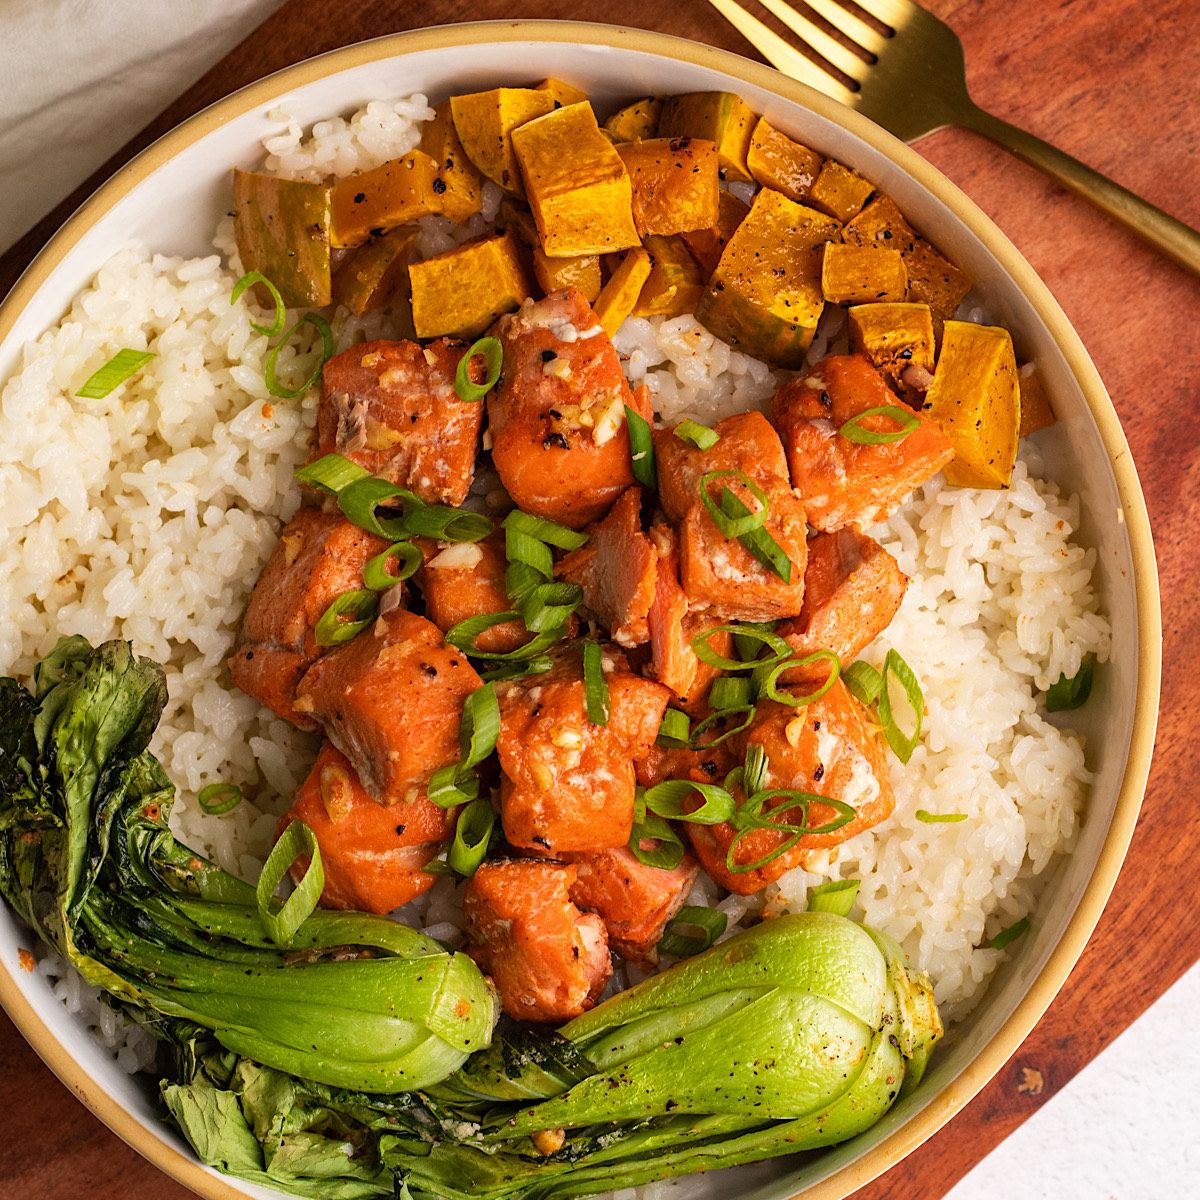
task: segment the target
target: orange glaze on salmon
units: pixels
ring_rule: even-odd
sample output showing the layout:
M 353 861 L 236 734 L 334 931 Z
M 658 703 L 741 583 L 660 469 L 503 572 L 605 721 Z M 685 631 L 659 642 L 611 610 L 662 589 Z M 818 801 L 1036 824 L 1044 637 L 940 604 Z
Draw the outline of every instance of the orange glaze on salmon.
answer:
M 598 915 L 581 913 L 570 898 L 577 876 L 575 865 L 532 860 L 485 861 L 468 883 L 463 897 L 467 952 L 496 985 L 505 1012 L 516 1020 L 559 1023 L 577 1016 L 592 1006 L 602 992 L 612 970 L 604 924 Z
M 658 557 L 657 549 L 642 530 L 640 516 L 642 491 L 639 486 L 624 491 L 607 516 L 588 530 L 590 536 L 588 544 L 562 558 L 556 566 L 555 575 L 562 580 L 580 585 L 584 593 L 584 606 L 608 632 L 613 641 L 625 647 L 644 644 L 650 636 L 647 618 L 655 597 Z
M 800 658 L 821 650 L 833 650 L 844 668 L 892 621 L 903 599 L 908 580 L 893 557 L 875 541 L 849 526 L 831 533 L 819 534 L 809 540 L 803 608 L 799 617 L 780 625 L 775 632 L 786 639 Z M 801 680 L 823 681 L 828 676 L 829 662 L 819 661 L 810 666 L 787 672 L 781 677 L 785 684 Z
M 855 819 L 831 833 L 803 836 L 796 845 L 761 868 L 735 873 L 728 870 L 725 858 L 737 832 L 729 825 L 702 826 L 690 823 L 685 826 L 692 846 L 708 874 L 719 884 L 738 894 L 754 894 L 795 866 L 802 865 L 813 851 L 834 847 L 887 818 L 896 804 L 887 771 L 885 743 L 863 708 L 839 679 L 825 696 L 805 707 L 797 709 L 767 701 L 759 704 L 756 719 L 746 734 L 736 739 L 743 748 L 755 743 L 763 746 L 769 760 L 763 789 L 793 789 L 840 800 L 857 809 Z M 734 862 L 744 865 L 758 861 L 793 835 L 759 828 L 744 835 L 734 850 Z M 814 828 L 838 816 L 831 806 L 812 803 L 806 824 Z M 779 821 L 803 825 L 803 810 L 797 807 L 780 814 Z M 744 803 L 742 792 L 734 790 L 740 808 Z M 766 812 L 785 801 L 768 802 Z
M 320 903 L 325 907 L 387 913 L 429 890 L 436 879 L 422 869 L 437 856 L 453 832 L 456 812 L 436 806 L 422 795 L 413 800 L 383 807 L 366 792 L 348 759 L 327 743 L 277 828 L 277 838 L 292 820 L 302 820 L 312 829 L 320 849 L 325 881 Z M 293 878 L 299 883 L 308 864 L 306 859 L 293 866 Z
M 704 505 L 697 500 L 681 523 L 679 548 L 681 583 L 690 608 L 726 620 L 762 621 L 799 615 L 802 607 L 807 549 L 806 507 L 785 480 L 765 477 L 756 482 L 766 496 L 769 510 L 764 527 L 791 561 L 790 580 L 784 581 L 775 571 L 761 564 L 737 538 L 725 537 Z M 712 480 L 709 491 L 717 501 L 726 487 L 752 512 L 762 507 L 752 492 L 736 479 Z
M 643 756 L 655 739 L 670 694 L 665 687 L 629 672 L 624 656 L 612 646 L 603 647 L 604 676 L 609 692 L 609 715 L 607 725 L 591 724 L 586 713 L 581 642 L 551 652 L 556 664 L 549 672 L 498 684 L 501 724 L 497 747 L 502 772 L 501 811 L 505 836 L 513 846 L 552 853 L 606 849 L 627 844 L 632 830 L 635 787 L 634 759 Z
M 441 338 L 423 347 L 413 341 L 371 341 L 356 345 L 330 359 L 324 366 L 322 393 L 317 420 L 318 456 L 336 451 L 374 474 L 408 488 L 428 503 L 463 504 L 473 478 L 483 416 L 483 403 L 461 401 L 454 390 L 455 372 L 467 344 Z
M 758 412 L 745 412 L 726 417 L 712 427 L 721 439 L 708 450 L 701 450 L 675 435 L 674 428 L 655 429 L 653 433 L 656 460 L 659 500 L 665 514 L 673 521 L 681 521 L 699 498 L 699 482 L 702 475 L 714 471 L 736 470 L 756 481 L 767 479 L 787 480 L 789 476 L 786 457 L 778 434 L 764 415 Z
M 323 652 L 313 637 L 317 621 L 338 594 L 363 587 L 362 573 L 365 562 L 386 548 L 386 542 L 358 528 L 338 514 L 327 514 L 315 509 L 300 509 L 282 532 L 271 557 L 256 584 L 245 613 L 237 647 L 228 664 L 235 685 L 279 715 L 304 729 L 316 729 L 316 721 L 294 709 L 296 687 L 302 675 Z
M 578 875 L 570 890 L 570 897 L 579 908 L 598 914 L 604 922 L 610 946 L 624 958 L 637 961 L 657 962 L 656 948 L 666 923 L 680 910 L 699 872 L 699 863 L 688 853 L 676 868 L 667 870 L 642 864 L 625 846 L 598 852 L 564 856 L 577 867 Z
M 325 655 L 302 677 L 297 694 L 297 709 L 318 719 L 331 740 L 353 763 L 369 793 L 382 803 L 416 800 L 435 770 L 458 759 L 461 714 L 465 698 L 482 683 L 462 653 L 446 645 L 436 625 L 401 608 L 383 616 L 349 642 Z
M 519 311 L 501 318 L 495 329 L 503 344 L 503 375 L 487 402 L 494 464 L 503 484 L 517 506 L 530 513 L 580 529 L 602 516 L 624 490 L 633 485 L 625 405 L 650 418 L 649 400 L 643 391 L 633 397 L 611 342 L 584 297 L 573 288 L 524 305 Z
M 424 599 L 428 618 L 444 632 L 456 624 L 471 617 L 508 611 L 513 608 L 505 589 L 506 558 L 503 532 L 497 532 L 477 543 L 460 543 L 441 549 L 434 547 L 415 577 Z M 519 619 L 488 628 L 476 638 L 474 643 L 480 650 L 496 653 L 506 653 L 524 644 L 531 635 Z
M 929 480 L 949 462 L 954 453 L 951 441 L 931 418 L 907 409 L 888 386 L 884 378 L 864 356 L 833 356 L 799 373 L 781 387 L 773 400 L 773 419 L 785 446 L 793 483 L 803 498 L 810 525 L 827 532 L 848 524 L 864 528 L 887 518 L 915 489 Z M 918 425 L 900 441 L 881 444 L 859 444 L 838 433 L 845 423 L 869 409 L 884 406 L 900 407 Z M 886 413 L 863 419 L 866 430 L 889 432 L 899 427 Z

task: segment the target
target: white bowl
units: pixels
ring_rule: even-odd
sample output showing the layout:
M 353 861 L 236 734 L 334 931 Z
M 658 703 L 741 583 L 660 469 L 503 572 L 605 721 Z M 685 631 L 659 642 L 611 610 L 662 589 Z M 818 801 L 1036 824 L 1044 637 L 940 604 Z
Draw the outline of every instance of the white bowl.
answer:
M 978 208 L 917 154 L 862 117 L 765 67 L 705 46 L 642 31 L 573 23 L 509 22 L 444 27 L 378 39 L 312 59 L 251 85 L 188 121 L 141 154 L 96 193 L 51 241 L 0 308 L 0 380 L 14 370 L 23 344 L 57 321 L 107 257 L 134 241 L 171 254 L 203 254 L 218 215 L 227 208 L 230 167 L 252 166 L 261 155 L 259 137 L 275 127 L 265 115 L 281 99 L 303 124 L 353 110 L 368 101 L 420 90 L 432 98 L 557 75 L 586 88 L 599 106 L 641 94 L 730 89 L 796 139 L 848 164 L 879 185 L 942 250 L 979 280 L 977 293 L 995 319 L 1012 331 L 1020 359 L 1037 360 L 1060 422 L 1040 437 L 1056 479 L 1083 499 L 1082 540 L 1098 549 L 1097 584 L 1113 629 L 1112 657 L 1096 695 L 1079 715 L 1095 780 L 1076 849 L 1056 873 L 1039 902 L 1033 932 L 997 975 L 964 1031 L 935 1058 L 923 1085 L 861 1137 L 827 1152 L 688 1180 L 674 1192 L 682 1200 L 718 1195 L 773 1200 L 804 1190 L 807 1197 L 839 1200 L 885 1170 L 951 1118 L 1005 1062 L 1043 1013 L 1082 952 L 1115 880 L 1131 836 L 1148 773 L 1158 701 L 1161 630 L 1153 547 L 1141 490 L 1115 411 L 1083 346 L 1048 291 L 1010 243 Z M 0 911 L 0 1002 L 54 1072 L 109 1126 L 158 1166 L 206 1198 L 276 1197 L 280 1194 L 228 1179 L 198 1164 L 181 1138 L 163 1122 L 151 1087 L 122 1073 L 55 999 L 43 977 L 18 970 L 18 951 L 31 937 L 6 908 Z

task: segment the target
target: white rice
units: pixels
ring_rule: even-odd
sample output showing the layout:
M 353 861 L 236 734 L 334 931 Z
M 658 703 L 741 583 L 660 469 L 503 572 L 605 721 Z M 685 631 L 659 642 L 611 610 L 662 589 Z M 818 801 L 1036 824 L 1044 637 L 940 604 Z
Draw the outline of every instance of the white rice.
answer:
M 232 688 L 225 667 L 250 589 L 298 498 L 291 472 L 305 458 L 316 393 L 297 403 L 271 400 L 262 381 L 266 340 L 250 330 L 251 311 L 227 300 L 240 271 L 228 219 L 214 236 L 215 255 L 189 261 L 129 250 L 108 262 L 61 323 L 26 348 L 20 368 L 0 391 L 0 606 L 0 673 L 27 674 L 62 634 L 127 638 L 166 668 L 171 699 L 152 746 L 180 790 L 172 825 L 183 839 L 242 877 L 255 878 L 280 813 L 311 764 L 316 743 Z M 879 666 L 888 646 L 899 649 L 923 683 L 927 708 L 924 738 L 907 766 L 891 762 L 899 806 L 890 820 L 846 845 L 824 875 L 862 879 L 856 914 L 891 933 L 933 978 L 946 1017 L 960 1020 L 979 999 L 1002 953 L 979 947 L 1032 908 L 1054 857 L 1070 850 L 1089 781 L 1080 737 L 1046 722 L 1036 695 L 1063 673 L 1073 675 L 1085 654 L 1107 655 L 1109 631 L 1091 588 L 1095 554 L 1072 543 L 1079 505 L 1042 479 L 1037 450 L 1025 448 L 1011 488 L 1002 492 L 927 486 L 876 534 L 912 579 L 902 610 L 865 657 Z M 615 338 L 632 383 L 647 382 L 661 421 L 704 420 L 765 404 L 783 376 L 724 345 L 687 316 L 628 320 Z M 281 130 L 264 141 L 267 169 L 296 178 L 339 176 L 375 165 L 415 147 L 429 105 L 418 95 L 317 124 L 310 133 L 281 111 Z M 148 1066 L 153 1049 L 145 1032 L 121 1020 L 51 954 L 38 967 L 127 1071 Z M 762 912 L 804 907 L 816 875 L 799 869 L 784 877 L 761 898 L 725 897 L 705 879 L 692 898 L 725 910 L 731 930 Z M 453 945 L 460 941 L 461 890 L 444 880 L 400 915 Z M 92 371 L 125 345 L 158 354 L 143 373 L 100 402 L 73 396 Z M 435 253 L 481 232 L 501 198 L 489 185 L 484 216 L 461 228 L 435 217 L 422 222 L 421 253 Z M 194 801 L 199 788 L 216 780 L 239 784 L 248 799 L 228 816 L 207 816 Z M 332 322 L 340 344 L 392 332 L 384 315 L 355 319 L 341 311 Z M 835 311 L 817 333 L 813 358 L 841 347 L 843 316 Z M 916 808 L 968 814 L 961 823 L 929 825 L 915 819 Z M 280 370 L 307 365 L 303 347 L 283 353 Z

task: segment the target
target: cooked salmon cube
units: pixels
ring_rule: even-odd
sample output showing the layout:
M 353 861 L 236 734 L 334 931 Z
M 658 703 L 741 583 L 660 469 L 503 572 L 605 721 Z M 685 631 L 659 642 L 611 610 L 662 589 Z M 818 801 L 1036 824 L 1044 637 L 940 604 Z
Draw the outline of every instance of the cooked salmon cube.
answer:
M 595 1003 L 611 975 L 612 967 L 604 924 L 598 915 L 580 912 L 569 896 L 577 877 L 577 868 L 569 864 L 529 860 L 485 861 L 467 885 L 463 904 L 467 952 L 493 981 L 499 993 L 504 1011 L 516 1020 L 560 1023 L 581 1014 Z
M 634 486 L 623 493 L 607 516 L 588 530 L 590 535 L 588 544 L 562 558 L 556 568 L 556 577 L 582 586 L 586 610 L 608 631 L 613 641 L 628 648 L 649 641 L 648 615 L 655 596 L 658 556 L 656 548 L 642 530 L 640 514 L 642 491 Z
M 698 500 L 700 478 L 708 472 L 736 470 L 757 481 L 767 478 L 788 479 L 787 462 L 779 435 L 765 416 L 757 411 L 733 414 L 717 422 L 712 428 L 720 440 L 707 450 L 702 450 L 675 435 L 674 428 L 655 429 L 653 433 L 657 471 L 659 500 L 665 514 L 673 521 L 681 521 Z
M 830 650 L 837 654 L 844 670 L 871 641 L 888 626 L 901 605 L 908 581 L 895 559 L 874 540 L 848 526 L 834 532 L 818 534 L 809 541 L 803 606 L 799 618 L 781 624 L 775 632 L 786 639 L 801 658 L 820 650 Z M 785 683 L 806 680 L 824 681 L 830 668 L 827 661 L 818 661 L 810 666 L 789 671 L 781 677 Z
M 773 402 L 773 418 L 787 452 L 792 483 L 802 496 L 811 526 L 826 532 L 849 524 L 863 529 L 888 517 L 911 493 L 938 473 L 954 455 L 954 446 L 932 418 L 909 410 L 889 388 L 883 375 L 862 355 L 832 356 L 793 377 L 778 390 Z M 916 425 L 902 440 L 878 444 L 861 444 L 839 433 L 847 422 L 871 409 L 885 406 L 902 408 L 906 419 Z M 867 432 L 892 432 L 901 428 L 889 415 L 879 414 L 864 419 Z
M 719 620 L 702 613 L 689 612 L 687 598 L 679 581 L 678 540 L 670 526 L 655 525 L 649 533 L 659 555 L 654 601 L 647 616 L 652 655 L 650 670 L 654 677 L 670 689 L 685 710 L 694 715 L 701 709 L 710 684 L 720 670 L 704 662 L 697 655 L 692 643 L 695 637 L 719 625 Z M 728 656 L 732 648 L 732 634 L 720 631 L 709 638 L 708 644 L 717 655 Z
M 501 723 L 497 746 L 502 773 L 501 812 L 505 836 L 513 846 L 552 853 L 606 849 L 627 844 L 632 831 L 635 793 L 634 759 L 643 756 L 655 739 L 670 694 L 667 689 L 630 671 L 623 655 L 614 647 L 604 646 L 602 659 L 610 712 L 606 725 L 592 724 L 586 711 L 581 642 L 556 651 L 550 672 L 498 684 Z
M 570 890 L 570 897 L 579 908 L 599 915 L 604 922 L 610 947 L 624 958 L 636 961 L 657 962 L 656 947 L 666 924 L 681 908 L 699 872 L 699 863 L 687 853 L 677 867 L 668 870 L 646 865 L 640 862 L 626 846 L 603 851 L 566 856 L 575 866 L 579 875 Z
M 514 607 L 507 595 L 505 584 L 506 560 L 503 534 L 498 532 L 479 542 L 455 544 L 442 549 L 434 548 L 415 577 L 424 599 L 428 618 L 444 632 L 459 622 L 476 616 L 510 611 Z M 475 645 L 481 650 L 494 653 L 506 653 L 524 644 L 531 635 L 519 619 L 490 627 L 476 638 Z
M 671 779 L 686 779 L 698 782 L 721 784 L 725 776 L 740 763 L 734 748 L 735 737 L 718 740 L 724 730 L 745 720 L 745 714 L 739 714 L 724 725 L 710 726 L 701 736 L 707 744 L 696 750 L 654 744 L 635 764 L 638 785 L 648 787 Z
M 444 642 L 441 631 L 428 620 L 400 608 L 380 618 L 351 641 L 324 655 L 301 679 L 296 702 L 298 710 L 318 720 L 334 745 L 350 759 L 368 792 L 381 803 L 410 802 L 422 794 L 433 771 L 459 759 L 459 728 L 465 698 L 482 684 L 464 655 Z
M 368 341 L 334 356 L 325 364 L 317 423 L 318 455 L 335 452 L 349 458 L 373 474 L 410 489 L 424 501 L 458 506 L 466 499 L 473 478 L 483 416 L 483 403 L 460 400 L 454 388 L 455 374 L 467 344 L 441 338 L 424 346 L 412 341 Z
M 791 562 L 788 581 L 756 559 L 741 541 L 723 534 L 702 502 L 693 503 L 679 529 L 680 580 L 690 608 L 727 620 L 763 621 L 799 615 L 802 606 L 807 548 L 807 524 L 805 507 L 794 490 L 782 479 L 764 477 L 758 484 L 768 500 L 768 515 L 763 527 Z M 738 480 L 713 480 L 709 490 L 715 501 L 726 487 L 749 511 L 758 511 L 762 506 L 751 490 Z
M 385 550 L 387 543 L 353 525 L 339 515 L 303 508 L 287 524 L 252 593 L 243 620 L 238 643 L 228 665 L 235 685 L 282 717 L 305 729 L 317 729 L 316 722 L 294 708 L 296 687 L 302 675 L 322 653 L 313 636 L 318 619 L 339 594 L 363 587 L 362 569 L 367 560 Z
M 864 709 L 839 679 L 827 694 L 805 707 L 795 708 L 766 701 L 759 704 L 755 721 L 739 742 L 743 749 L 755 743 L 762 746 L 768 758 L 764 789 L 792 789 L 840 800 L 857 810 L 851 822 L 829 833 L 800 836 L 796 844 L 760 868 L 730 872 L 726 858 L 738 832 L 729 824 L 706 826 L 688 823 L 686 829 L 693 848 L 706 872 L 718 883 L 736 894 L 754 894 L 794 867 L 807 863 L 814 852 L 826 850 L 887 819 L 896 804 L 887 770 L 886 743 Z M 733 863 L 745 866 L 756 862 L 788 842 L 793 834 L 758 828 L 745 833 L 733 848 Z M 779 811 L 779 822 L 817 827 L 839 816 L 834 807 L 813 803 L 805 820 L 801 807 Z M 765 814 L 782 806 L 786 801 L 782 798 L 766 803 Z M 735 790 L 740 809 L 746 798 Z
M 574 288 L 529 303 L 499 321 L 495 329 L 503 344 L 504 364 L 500 384 L 488 395 L 488 408 L 494 465 L 514 502 L 526 512 L 580 529 L 601 517 L 622 493 L 633 484 L 625 409 L 626 405 L 650 419 L 649 401 L 643 392 L 635 398 L 626 382 L 616 351 L 585 298 Z
M 325 881 L 320 903 L 325 907 L 387 913 L 429 890 L 436 878 L 422 869 L 439 854 L 452 835 L 456 810 L 440 808 L 421 795 L 411 801 L 382 806 L 366 791 L 348 759 L 327 742 L 278 827 L 278 837 L 292 820 L 303 820 L 312 830 L 319 846 Z M 298 884 L 308 866 L 307 858 L 293 866 L 292 875 Z

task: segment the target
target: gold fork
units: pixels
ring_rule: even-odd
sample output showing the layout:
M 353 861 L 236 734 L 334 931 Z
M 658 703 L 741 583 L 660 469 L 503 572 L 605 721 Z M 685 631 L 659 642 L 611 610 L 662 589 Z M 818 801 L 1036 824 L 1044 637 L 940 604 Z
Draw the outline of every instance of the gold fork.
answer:
M 855 109 L 907 142 L 949 125 L 967 128 L 992 140 L 1086 198 L 1180 264 L 1200 274 L 1200 233 L 1057 148 L 977 107 L 968 94 L 962 43 L 946 24 L 910 0 L 855 0 L 856 5 L 889 29 L 885 34 L 834 0 L 805 0 L 807 7 L 860 48 L 856 54 L 785 0 L 759 1 L 827 64 L 853 82 L 852 86 L 799 51 L 734 0 L 708 0 L 771 63 L 786 74 Z

